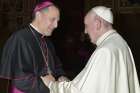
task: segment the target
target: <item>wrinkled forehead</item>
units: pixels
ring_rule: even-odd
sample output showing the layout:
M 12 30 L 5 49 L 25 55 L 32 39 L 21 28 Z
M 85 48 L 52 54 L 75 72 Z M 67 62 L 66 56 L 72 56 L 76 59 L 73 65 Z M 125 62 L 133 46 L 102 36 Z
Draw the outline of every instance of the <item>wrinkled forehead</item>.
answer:
M 90 12 L 88 12 L 85 17 L 84 19 L 84 23 L 86 23 L 93 20 L 95 15 L 94 13 Z

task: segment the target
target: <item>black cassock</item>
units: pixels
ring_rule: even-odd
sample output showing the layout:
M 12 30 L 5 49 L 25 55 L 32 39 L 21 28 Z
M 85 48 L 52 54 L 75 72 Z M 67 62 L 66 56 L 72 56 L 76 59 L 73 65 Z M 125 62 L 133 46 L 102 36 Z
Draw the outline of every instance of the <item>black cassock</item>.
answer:
M 12 81 L 12 85 L 13 85 L 18 89 L 25 92 L 26 93 L 49 93 L 49 90 L 44 84 L 40 77 L 48 74 L 46 67 L 40 47 L 40 43 L 41 42 L 37 42 L 36 38 L 37 39 L 40 41 L 40 39 L 42 35 L 29 25 L 27 26 L 26 26 L 20 30 L 15 32 L 8 40 L 3 49 L 3 52 L 0 65 L 0 77 L 3 78 L 9 79 Z M 55 77 L 60 77 L 58 76 L 64 75 L 64 71 L 62 70 L 62 66 L 60 62 L 60 61 L 56 55 L 54 48 L 50 40 L 47 37 L 46 41 L 48 50 L 48 63 L 52 73 Z M 35 36 L 33 34 L 34 32 Z

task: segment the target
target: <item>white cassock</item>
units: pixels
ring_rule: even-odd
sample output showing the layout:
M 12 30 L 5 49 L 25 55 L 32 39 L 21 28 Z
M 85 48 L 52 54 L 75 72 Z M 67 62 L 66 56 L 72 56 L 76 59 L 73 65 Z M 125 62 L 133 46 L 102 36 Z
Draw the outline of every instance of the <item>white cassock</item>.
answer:
M 52 83 L 49 85 L 50 91 L 50 93 L 140 93 L 140 88 L 139 84 L 136 70 L 132 54 L 130 49 L 127 44 L 121 36 L 114 30 L 110 30 L 98 39 L 97 43 L 97 47 L 96 49 L 90 58 L 86 66 L 85 67 L 72 81 L 68 82 L 59 82 Z

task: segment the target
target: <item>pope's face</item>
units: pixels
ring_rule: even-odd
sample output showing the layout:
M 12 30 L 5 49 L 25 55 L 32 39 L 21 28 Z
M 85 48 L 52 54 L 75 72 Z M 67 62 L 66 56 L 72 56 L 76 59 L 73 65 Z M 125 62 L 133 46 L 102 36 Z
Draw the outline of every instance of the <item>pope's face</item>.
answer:
M 93 14 L 92 16 L 89 12 L 85 17 L 84 23 L 85 25 L 85 33 L 88 34 L 91 40 L 91 42 L 95 44 L 97 40 L 98 33 L 97 28 L 96 21 Z
M 55 28 L 57 27 L 59 19 L 60 16 L 59 11 L 56 7 L 52 6 L 50 6 L 46 11 L 42 12 L 41 17 L 41 21 L 42 27 L 44 31 L 44 33 L 46 36 L 50 36 Z

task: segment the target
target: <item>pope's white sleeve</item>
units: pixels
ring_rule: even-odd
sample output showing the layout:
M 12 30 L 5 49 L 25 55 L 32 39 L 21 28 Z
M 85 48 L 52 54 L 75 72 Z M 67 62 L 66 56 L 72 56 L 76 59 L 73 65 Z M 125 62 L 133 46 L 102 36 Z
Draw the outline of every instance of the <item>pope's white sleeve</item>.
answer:
M 63 81 L 65 82 L 51 82 L 48 87 L 49 87 L 50 91 L 50 93 L 82 93 L 78 88 L 74 86 L 75 85 L 71 83 L 73 82 L 69 82 Z

